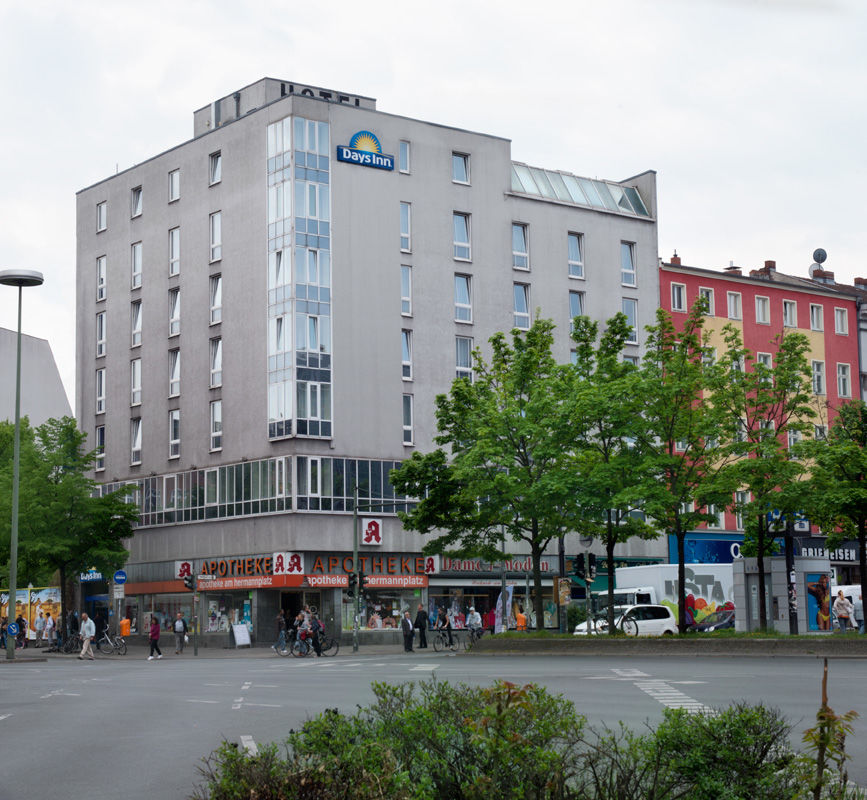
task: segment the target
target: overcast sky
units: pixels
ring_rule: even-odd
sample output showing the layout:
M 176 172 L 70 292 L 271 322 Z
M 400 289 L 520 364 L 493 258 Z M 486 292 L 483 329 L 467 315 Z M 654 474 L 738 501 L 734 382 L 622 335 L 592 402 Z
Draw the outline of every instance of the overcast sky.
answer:
M 805 276 L 814 248 L 823 247 L 839 282 L 867 275 L 867 174 L 867 3 L 861 0 L 589 0 L 389 2 L 372 3 L 278 0 L 106 2 L 102 0 L 0 2 L 0 269 L 19 267 L 43 271 L 45 285 L 25 292 L 24 332 L 48 339 L 74 406 L 75 191 L 192 137 L 192 111 L 264 76 L 376 97 L 379 110 L 510 138 L 514 160 L 588 176 L 619 180 L 649 169 L 658 171 L 659 254 L 667 260 L 676 248 L 686 264 L 717 269 L 733 263 L 752 269 L 773 258 L 779 270 Z M 0 327 L 15 328 L 16 292 L 0 286 Z

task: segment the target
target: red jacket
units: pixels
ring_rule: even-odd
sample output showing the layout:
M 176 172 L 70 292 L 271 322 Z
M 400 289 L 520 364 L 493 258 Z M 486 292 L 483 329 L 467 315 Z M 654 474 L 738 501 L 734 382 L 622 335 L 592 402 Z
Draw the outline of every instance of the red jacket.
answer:
M 158 622 L 155 622 L 150 625 L 150 629 L 149 638 L 154 641 L 158 641 L 160 637 L 160 626 Z

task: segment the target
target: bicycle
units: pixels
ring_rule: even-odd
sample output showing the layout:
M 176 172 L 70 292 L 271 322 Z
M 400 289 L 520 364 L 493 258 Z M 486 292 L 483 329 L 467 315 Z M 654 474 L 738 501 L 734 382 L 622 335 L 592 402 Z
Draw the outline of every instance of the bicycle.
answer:
M 334 637 L 326 634 L 320 634 L 321 650 L 323 656 L 331 657 L 336 656 L 339 650 L 340 642 L 338 637 Z
M 468 651 L 471 650 L 474 645 L 484 634 L 484 628 L 469 628 L 467 637 L 463 641 L 464 649 Z
M 82 646 L 81 640 L 79 634 L 69 634 L 64 638 L 61 650 L 64 654 L 71 654 L 79 652 Z
M 441 628 L 436 630 L 433 639 L 433 648 L 437 653 L 444 649 L 450 650 L 454 652 L 458 650 L 460 643 L 458 639 L 453 632 L 451 639 L 453 640 L 449 644 L 449 635 L 447 629 Z
M 102 654 L 109 655 L 116 653 L 124 656 L 127 652 L 127 646 L 123 637 L 119 635 L 111 636 L 107 628 L 103 631 L 103 636 L 96 645 Z

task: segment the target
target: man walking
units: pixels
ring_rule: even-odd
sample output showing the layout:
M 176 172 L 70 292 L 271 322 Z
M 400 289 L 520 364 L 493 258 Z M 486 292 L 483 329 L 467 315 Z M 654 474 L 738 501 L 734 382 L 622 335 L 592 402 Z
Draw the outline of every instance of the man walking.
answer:
M 35 621 L 36 639 L 35 648 L 41 648 L 42 646 L 43 637 L 45 626 L 45 619 L 42 612 L 40 610 Z
M 413 652 L 413 623 L 410 617 L 410 610 L 405 610 L 403 619 L 401 621 L 401 626 L 404 639 L 404 652 Z
M 424 608 L 423 604 L 419 603 L 414 625 L 419 631 L 419 649 L 427 648 L 426 633 L 429 623 L 429 618 L 427 613 Z
M 48 644 L 49 649 L 53 648 L 54 646 L 55 623 L 50 612 L 46 612 L 44 627 L 44 637 Z
M 94 657 L 91 644 L 96 632 L 95 624 L 89 617 L 85 611 L 81 616 L 81 623 L 79 629 L 82 641 L 82 650 L 77 659 L 83 660 L 86 655 L 89 660 L 94 660 Z
M 280 608 L 275 620 L 275 625 L 277 636 L 277 643 L 271 647 L 277 651 L 283 651 L 286 647 L 286 622 L 284 609 Z
M 181 611 L 178 611 L 173 628 L 176 644 L 175 654 L 181 654 L 183 653 L 188 627 Z

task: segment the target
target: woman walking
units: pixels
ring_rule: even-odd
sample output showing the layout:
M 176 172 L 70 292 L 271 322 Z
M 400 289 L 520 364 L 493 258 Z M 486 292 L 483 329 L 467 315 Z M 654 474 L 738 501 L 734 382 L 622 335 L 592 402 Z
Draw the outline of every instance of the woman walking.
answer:
M 154 660 L 154 652 L 156 652 L 158 660 L 162 658 L 162 654 L 159 647 L 160 625 L 156 617 L 152 616 L 149 632 L 150 652 L 147 660 Z
M 833 605 L 834 614 L 836 615 L 839 627 L 841 633 L 846 633 L 850 623 L 850 618 L 853 611 L 853 607 L 849 600 L 845 597 L 842 589 L 838 591 L 838 596 Z

